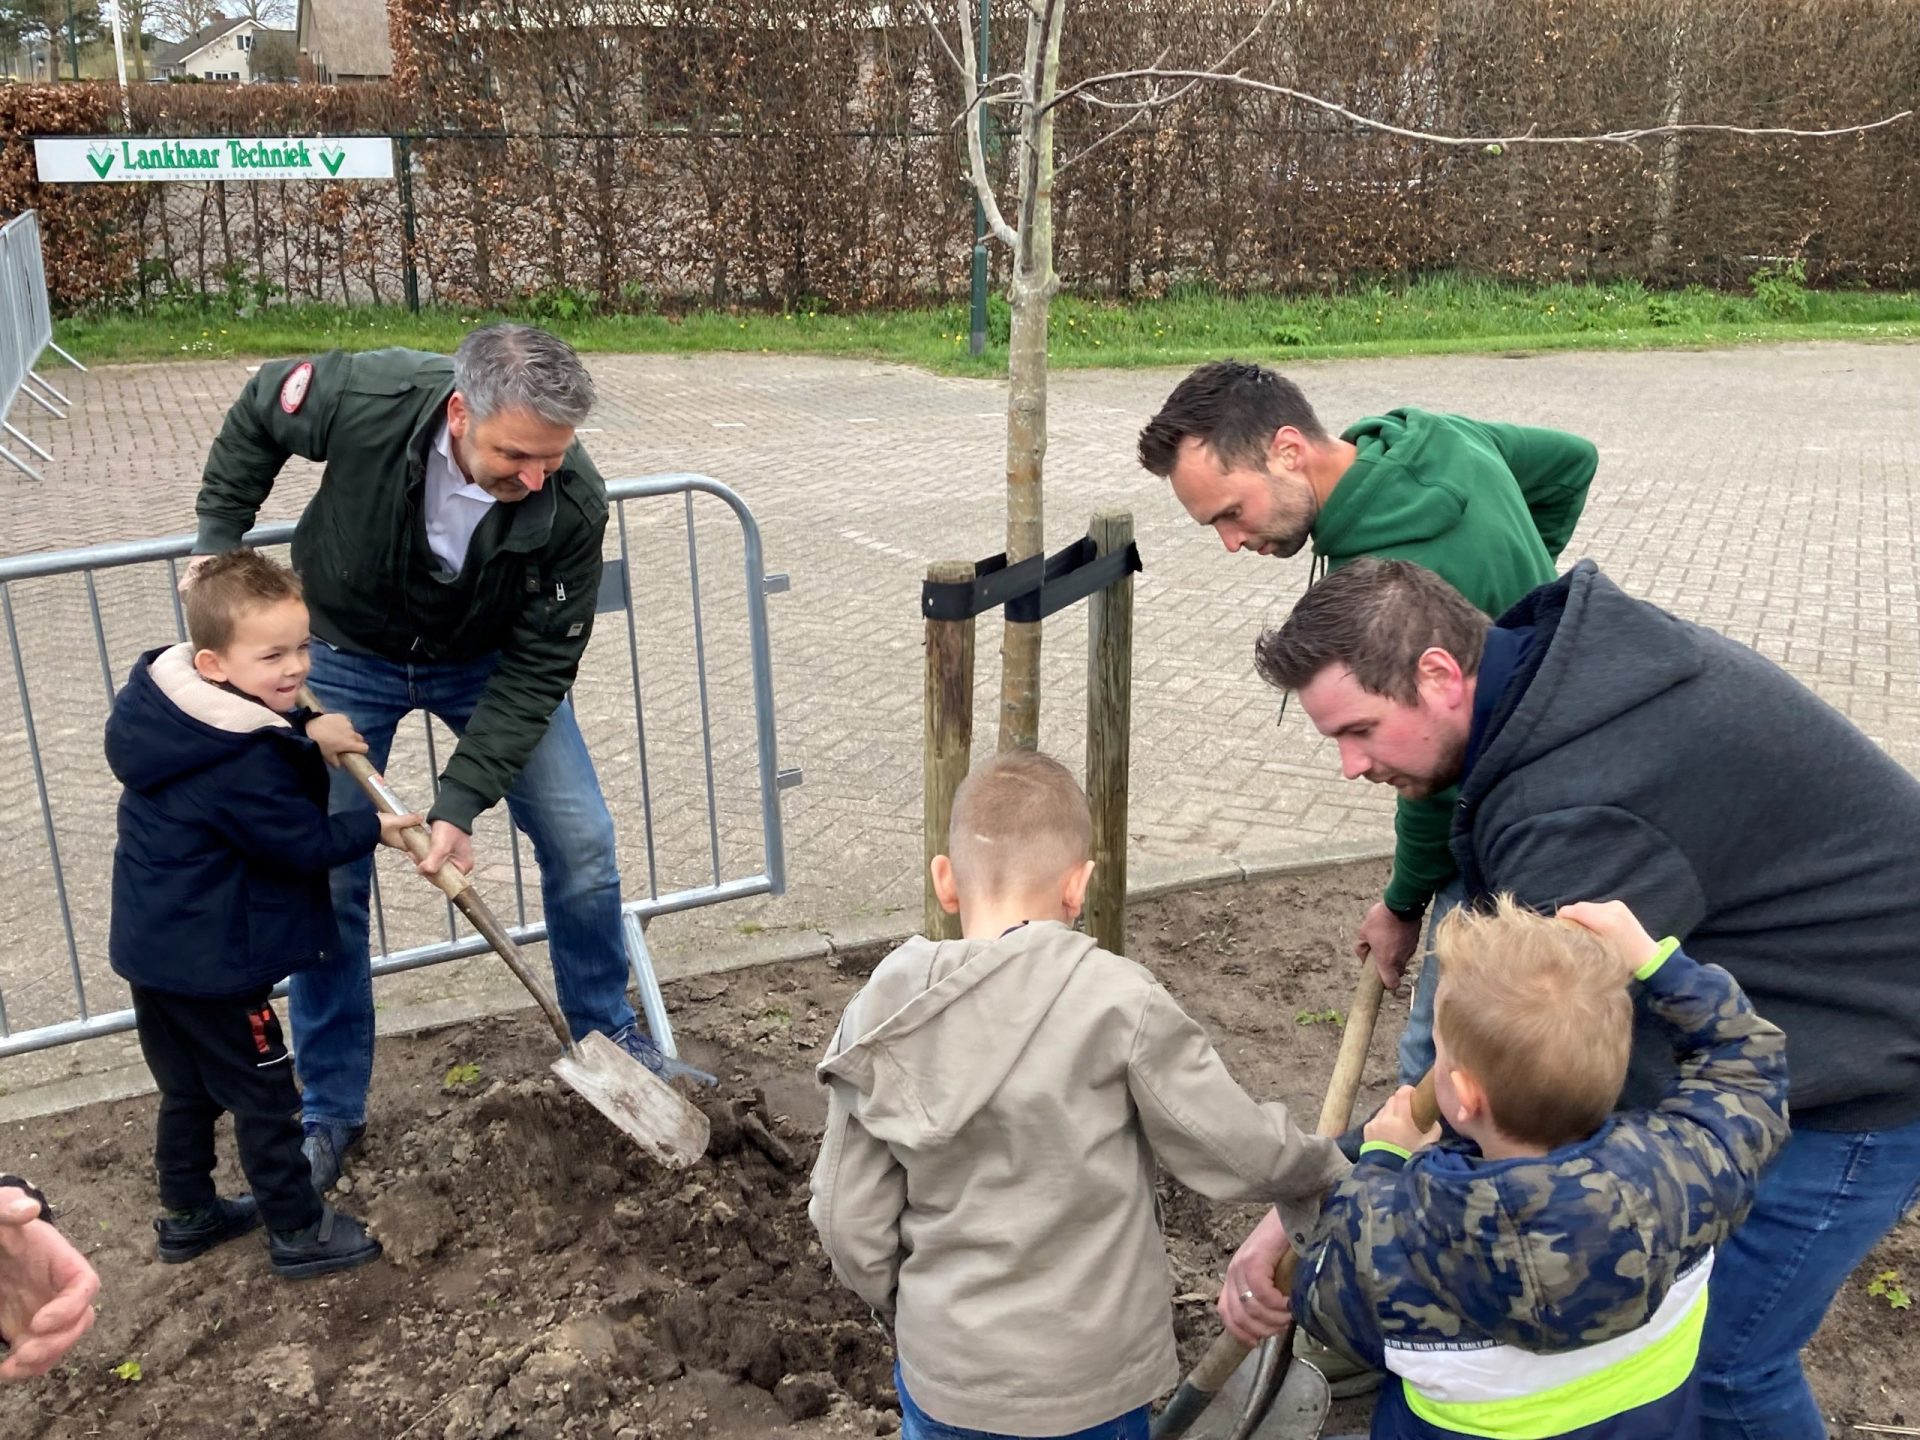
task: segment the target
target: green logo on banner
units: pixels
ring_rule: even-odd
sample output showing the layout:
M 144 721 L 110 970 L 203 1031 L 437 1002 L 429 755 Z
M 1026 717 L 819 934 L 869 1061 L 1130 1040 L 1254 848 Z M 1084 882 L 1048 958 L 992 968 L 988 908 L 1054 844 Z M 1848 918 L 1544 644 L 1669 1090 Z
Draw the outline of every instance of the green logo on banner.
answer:
M 336 149 L 332 151 L 322 150 L 318 152 L 321 160 L 330 175 L 337 176 L 344 161 L 346 152 L 342 149 Z
M 115 157 L 110 149 L 103 151 L 90 150 L 87 157 L 91 167 L 100 179 L 105 179 L 114 164 Z

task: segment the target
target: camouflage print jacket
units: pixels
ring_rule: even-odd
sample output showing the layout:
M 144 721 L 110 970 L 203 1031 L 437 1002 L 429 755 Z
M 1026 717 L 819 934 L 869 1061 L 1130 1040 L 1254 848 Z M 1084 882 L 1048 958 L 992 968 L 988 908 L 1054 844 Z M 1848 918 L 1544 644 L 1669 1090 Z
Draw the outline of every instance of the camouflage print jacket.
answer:
M 1537 1158 L 1487 1162 L 1468 1141 L 1451 1141 L 1408 1158 L 1392 1147 L 1372 1147 L 1327 1200 L 1298 1274 L 1293 1305 L 1304 1326 L 1331 1347 L 1390 1373 L 1374 1417 L 1373 1436 L 1579 1436 L 1586 1440 L 1690 1434 L 1698 1426 L 1693 1372 L 1715 1248 L 1746 1217 L 1759 1174 L 1787 1137 L 1785 1038 L 1756 1014 L 1726 970 L 1697 964 L 1669 940 L 1639 976 L 1641 1008 L 1673 1032 L 1680 1076 L 1656 1109 L 1616 1114 L 1590 1139 Z

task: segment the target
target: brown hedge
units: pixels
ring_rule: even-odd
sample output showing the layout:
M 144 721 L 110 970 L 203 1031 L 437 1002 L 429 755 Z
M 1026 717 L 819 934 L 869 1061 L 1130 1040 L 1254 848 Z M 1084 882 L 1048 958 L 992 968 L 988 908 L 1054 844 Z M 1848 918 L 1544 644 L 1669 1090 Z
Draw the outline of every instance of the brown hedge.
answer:
M 391 0 L 397 71 L 393 84 L 355 88 L 140 86 L 133 95 L 135 131 L 189 135 L 261 131 L 407 134 L 422 298 L 491 305 L 536 297 L 611 308 L 688 303 L 891 305 L 963 291 L 972 230 L 952 66 L 925 26 L 864 0 Z M 1903 285 L 1920 276 L 1920 127 L 1913 120 L 1846 140 L 1792 140 L 1716 135 L 1626 145 L 1510 148 L 1502 155 L 1357 130 L 1310 107 L 1240 87 L 1209 84 L 1111 140 L 1117 112 L 1074 102 L 1061 108 L 1057 257 L 1066 283 L 1088 292 L 1149 295 L 1194 280 L 1233 290 L 1328 286 L 1441 269 L 1528 279 L 1607 278 L 1739 284 L 1758 266 L 1796 257 L 1817 281 Z M 1350 0 L 1278 13 L 1233 62 L 1247 74 L 1321 95 L 1408 129 L 1467 134 L 1586 132 L 1690 120 L 1819 129 L 1906 110 L 1920 91 L 1920 0 Z M 0 89 L 0 213 L 36 204 L 45 218 L 52 285 L 63 306 L 212 293 L 237 302 L 401 298 L 404 196 L 396 183 L 37 186 L 27 136 L 118 129 L 117 93 L 104 86 Z M 1261 7 L 1253 0 L 1089 0 L 1070 9 L 1061 74 L 1068 80 L 1163 59 L 1169 69 L 1207 64 L 1243 35 Z M 1023 8 L 1005 0 L 993 12 L 995 71 L 1019 64 Z

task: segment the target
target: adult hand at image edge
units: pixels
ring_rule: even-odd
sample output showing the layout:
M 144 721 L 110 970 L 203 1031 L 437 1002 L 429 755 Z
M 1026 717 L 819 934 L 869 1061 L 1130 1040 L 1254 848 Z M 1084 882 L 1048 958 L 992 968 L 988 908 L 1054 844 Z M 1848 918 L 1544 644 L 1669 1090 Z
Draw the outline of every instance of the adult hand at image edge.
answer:
M 0 1334 L 12 1351 L 0 1366 L 0 1383 L 19 1382 L 48 1372 L 94 1323 L 92 1302 L 99 1289 L 99 1278 L 85 1258 L 48 1222 L 40 1219 L 40 1204 L 23 1190 L 0 1186 Z

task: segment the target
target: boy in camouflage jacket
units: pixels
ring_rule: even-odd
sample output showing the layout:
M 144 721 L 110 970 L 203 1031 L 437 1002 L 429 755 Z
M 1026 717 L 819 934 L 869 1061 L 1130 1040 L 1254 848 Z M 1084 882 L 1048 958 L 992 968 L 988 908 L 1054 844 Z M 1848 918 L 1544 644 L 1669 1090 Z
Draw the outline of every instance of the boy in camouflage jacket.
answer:
M 1671 940 L 1656 944 L 1620 902 L 1564 906 L 1554 920 L 1528 913 L 1503 896 L 1491 914 L 1449 916 L 1438 937 L 1436 1097 L 1459 1137 L 1440 1142 L 1415 1130 L 1406 1088 L 1368 1126 L 1360 1163 L 1329 1197 L 1296 1279 L 1294 1310 L 1308 1330 L 1336 1350 L 1388 1372 L 1371 1430 L 1380 1437 L 1687 1437 L 1699 1430 L 1696 1363 L 1715 1248 L 1746 1216 L 1758 1175 L 1787 1138 L 1785 1036 L 1756 1014 L 1728 972 L 1694 962 Z M 1672 1031 L 1681 1073 L 1656 1109 L 1610 1114 L 1624 1080 L 1632 1022 L 1631 987 L 1648 1013 Z

